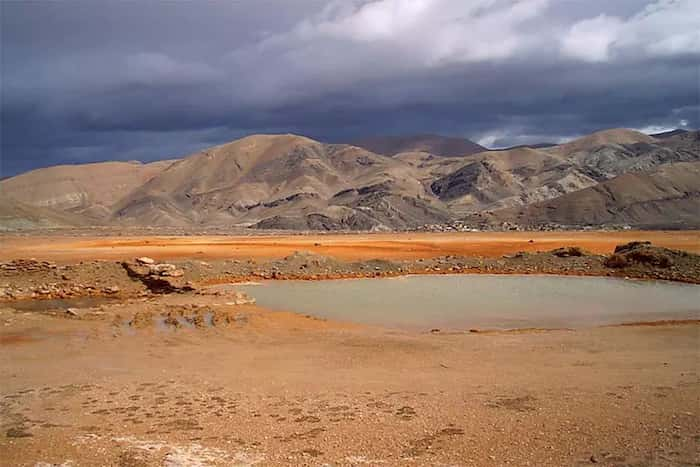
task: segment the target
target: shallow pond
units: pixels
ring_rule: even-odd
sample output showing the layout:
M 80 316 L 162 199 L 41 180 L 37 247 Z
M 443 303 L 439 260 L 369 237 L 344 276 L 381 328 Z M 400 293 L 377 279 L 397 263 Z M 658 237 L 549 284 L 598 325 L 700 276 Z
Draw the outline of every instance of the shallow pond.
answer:
M 379 279 L 312 281 L 270 281 L 255 285 L 243 285 L 236 287 L 256 298 L 259 305 L 270 309 L 293 311 L 318 317 L 383 326 L 418 329 L 518 328 L 537 327 L 571 328 L 663 319 L 700 319 L 700 286 L 666 282 L 632 281 L 619 279 L 583 277 L 539 276 L 453 275 L 427 275 Z

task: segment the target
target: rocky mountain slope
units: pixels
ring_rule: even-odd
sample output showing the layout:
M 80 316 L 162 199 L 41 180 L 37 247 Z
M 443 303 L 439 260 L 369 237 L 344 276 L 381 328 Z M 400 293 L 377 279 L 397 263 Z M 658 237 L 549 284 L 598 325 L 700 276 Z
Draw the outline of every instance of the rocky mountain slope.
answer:
M 14 199 L 26 205 L 48 209 L 55 212 L 63 212 L 78 215 L 73 219 L 80 219 L 80 216 L 95 221 L 108 217 L 114 204 L 127 194 L 141 186 L 174 162 L 166 160 L 147 164 L 139 162 L 109 162 L 75 165 L 64 165 L 38 169 L 0 181 L 0 194 Z
M 580 190 L 546 201 L 516 208 L 498 210 L 486 214 L 489 223 L 511 221 L 523 225 L 534 225 L 550 223 L 574 225 L 628 224 L 637 226 L 666 228 L 673 227 L 700 227 L 700 161 L 665 164 L 650 172 L 629 172 L 585 189 Z
M 57 211 L 36 206 L 27 205 L 9 197 L 3 194 L 0 198 L 0 232 L 24 230 L 45 229 L 76 227 L 85 223 L 85 219 L 79 216 L 75 216 L 69 213 Z
M 599 132 L 558 146 L 543 148 L 523 147 L 445 157 L 413 147 L 407 152 L 380 154 L 356 146 L 323 143 L 295 135 L 254 135 L 199 152 L 182 159 L 147 164 L 115 162 L 45 168 L 0 181 L 0 223 L 6 229 L 94 225 L 251 227 L 265 229 L 323 230 L 378 230 L 414 228 L 427 224 L 442 224 L 463 220 L 469 225 L 498 226 L 505 222 L 531 226 L 555 223 L 574 226 L 612 224 L 689 226 L 697 222 L 700 194 L 700 132 L 684 132 L 658 139 L 634 131 L 617 129 Z
M 117 204 L 111 221 L 139 224 L 156 221 L 166 225 L 218 224 L 256 225 L 263 228 L 308 229 L 336 230 L 341 228 L 366 230 L 385 227 L 403 228 L 437 220 L 449 220 L 449 215 L 430 195 L 417 178 L 415 169 L 394 159 L 351 146 L 325 144 L 294 135 L 252 136 L 207 150 L 176 162 Z

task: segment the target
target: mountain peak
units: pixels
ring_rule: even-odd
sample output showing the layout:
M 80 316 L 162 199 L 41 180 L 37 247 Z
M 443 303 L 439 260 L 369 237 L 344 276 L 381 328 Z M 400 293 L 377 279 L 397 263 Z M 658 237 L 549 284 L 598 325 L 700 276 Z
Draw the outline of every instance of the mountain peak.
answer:
M 594 148 L 607 145 L 620 145 L 640 143 L 644 143 L 651 144 L 656 142 L 656 139 L 650 136 L 634 130 L 622 128 L 616 128 L 596 132 L 573 140 L 569 142 L 553 148 L 553 151 L 565 155 L 576 152 L 594 149 Z

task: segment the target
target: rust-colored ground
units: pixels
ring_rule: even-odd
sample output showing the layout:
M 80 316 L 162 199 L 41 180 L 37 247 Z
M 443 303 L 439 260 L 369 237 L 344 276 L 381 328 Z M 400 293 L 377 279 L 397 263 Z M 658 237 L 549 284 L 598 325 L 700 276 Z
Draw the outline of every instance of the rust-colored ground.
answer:
M 137 312 L 159 312 L 188 303 L 213 306 L 221 297 L 174 295 L 146 301 L 134 300 L 81 311 L 82 319 L 69 319 L 38 313 L 24 313 L 0 308 L 0 465 L 171 466 L 354 466 L 363 465 L 406 466 L 447 465 L 472 466 L 579 466 L 595 464 L 612 467 L 698 465 L 697 443 L 700 426 L 697 403 L 700 385 L 697 362 L 698 324 L 688 322 L 650 326 L 607 327 L 578 330 L 418 334 L 328 322 L 289 313 L 270 312 L 253 306 L 231 307 L 231 313 L 245 318 L 221 328 L 160 330 L 156 327 L 128 328 L 115 324 Z
M 267 258 L 282 257 L 299 250 L 309 251 L 346 260 L 387 259 L 411 259 L 453 255 L 495 257 L 519 251 L 543 251 L 565 246 L 576 245 L 595 253 L 606 254 L 612 252 L 616 245 L 635 240 L 648 240 L 659 246 L 700 253 L 700 231 L 636 231 L 596 232 L 510 232 L 488 233 L 404 233 L 250 236 L 177 236 L 89 237 L 65 236 L 1 237 L 0 260 L 27 257 L 64 262 L 91 259 L 124 259 L 136 256 L 148 256 L 156 258 Z

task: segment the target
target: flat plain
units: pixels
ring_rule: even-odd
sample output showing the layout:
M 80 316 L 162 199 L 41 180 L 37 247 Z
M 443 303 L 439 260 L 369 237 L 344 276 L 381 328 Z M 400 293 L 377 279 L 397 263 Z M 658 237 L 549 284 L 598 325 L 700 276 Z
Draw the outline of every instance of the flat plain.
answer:
M 623 232 L 614 232 L 317 235 L 203 236 L 85 235 L 4 236 L 1 283 L 36 287 L 38 297 L 0 302 L 0 457 L 5 465 L 114 465 L 118 466 L 261 465 L 382 465 L 567 466 L 571 465 L 656 466 L 698 465 L 700 432 L 700 320 L 649 322 L 575 329 L 450 330 L 429 329 L 412 331 L 325 320 L 288 311 L 270 311 L 235 294 L 236 286 L 208 280 L 207 271 L 251 265 L 251 270 L 288 271 L 302 262 L 309 278 L 318 270 L 351 264 L 370 265 L 373 272 L 390 264 L 436 264 L 447 255 L 490 261 L 521 261 L 514 253 L 544 251 L 575 245 L 589 252 L 581 257 L 555 259 L 578 267 L 577 261 L 610 255 L 618 244 L 636 240 L 651 240 L 656 246 L 700 252 L 700 232 Z M 179 267 L 194 284 L 194 291 L 154 292 L 143 278 L 128 275 L 121 262 L 144 256 L 154 258 L 153 269 L 172 271 Z M 79 285 L 83 290 L 106 291 L 87 297 L 59 295 Z

